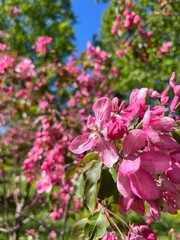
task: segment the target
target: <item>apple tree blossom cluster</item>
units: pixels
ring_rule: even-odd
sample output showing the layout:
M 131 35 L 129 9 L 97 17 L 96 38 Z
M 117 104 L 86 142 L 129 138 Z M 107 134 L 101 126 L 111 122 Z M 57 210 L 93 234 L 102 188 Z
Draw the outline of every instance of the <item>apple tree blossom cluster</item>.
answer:
M 180 193 L 179 189 L 180 185 L 180 167 L 179 163 L 180 155 L 180 144 L 173 138 L 172 134 L 176 129 L 179 119 L 175 112 L 180 102 L 180 85 L 177 85 L 174 79 L 176 74 L 173 73 L 168 87 L 160 94 L 152 89 L 148 90 L 147 88 L 136 89 L 131 93 L 128 107 L 124 101 L 119 102 L 118 98 L 110 99 L 106 97 L 101 98 L 96 101 L 92 108 L 94 114 L 87 117 L 87 126 L 88 130 L 74 139 L 70 145 L 70 150 L 76 154 L 81 154 L 87 151 L 97 151 L 100 159 L 107 168 L 114 168 L 117 172 L 117 188 L 119 192 L 119 208 L 121 214 L 125 214 L 130 209 L 141 215 L 145 215 L 145 203 L 149 204 L 149 211 L 154 220 L 160 220 L 160 212 L 166 212 L 177 215 L 177 211 L 180 207 Z M 156 239 L 155 235 L 145 226 L 141 225 L 133 228 L 132 232 L 128 233 L 129 235 L 128 239 L 152 239 Z M 169 85 L 174 90 L 174 99 L 170 102 L 168 95 Z M 147 98 L 157 99 L 153 105 L 147 103 Z M 107 239 L 115 239 L 112 237 L 107 237 Z

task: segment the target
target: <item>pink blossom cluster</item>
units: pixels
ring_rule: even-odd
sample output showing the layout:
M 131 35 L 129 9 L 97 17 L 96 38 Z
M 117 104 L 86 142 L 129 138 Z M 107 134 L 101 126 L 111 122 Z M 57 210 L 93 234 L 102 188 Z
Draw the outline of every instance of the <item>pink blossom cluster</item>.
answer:
M 42 119 L 42 127 L 41 131 L 36 134 L 36 139 L 33 144 L 32 148 L 28 154 L 28 158 L 23 163 L 23 167 L 26 174 L 29 182 L 32 182 L 35 176 L 37 164 L 41 164 L 41 177 L 39 181 L 36 186 L 39 193 L 46 192 L 50 192 L 50 185 L 52 189 L 52 184 L 58 184 L 61 182 L 62 176 L 64 173 L 64 157 L 62 156 L 63 144 L 62 144 L 65 138 L 68 138 L 64 136 L 58 131 L 64 131 L 63 127 L 59 124 L 54 124 L 54 126 L 50 126 L 50 122 L 46 119 Z M 54 141 L 56 143 L 54 146 Z
M 157 239 L 155 233 L 152 232 L 147 225 L 142 223 L 142 224 L 132 226 L 129 232 L 127 237 L 125 238 L 128 240 L 155 240 Z
M 124 17 L 125 15 L 124 27 L 128 29 L 131 29 L 134 24 L 139 25 L 140 25 L 141 21 L 141 20 L 140 16 L 135 14 L 135 12 L 132 12 L 128 10 L 125 10 L 123 13 Z
M 29 79 L 35 75 L 35 65 L 33 64 L 32 63 L 31 59 L 27 58 L 24 58 L 20 63 L 15 66 L 15 70 L 18 74 L 19 73 L 20 78 L 25 79 L 25 80 Z
M 100 47 L 93 47 L 91 43 L 89 41 L 87 44 L 87 52 L 90 58 L 94 60 L 99 62 L 103 62 L 109 58 L 110 57 L 109 54 L 104 51 L 101 51 Z
M 153 106 L 147 105 L 146 100 L 148 93 L 148 88 L 135 89 L 131 94 L 129 101 L 129 106 L 125 107 L 125 100 L 120 103 L 116 97 L 112 101 L 106 97 L 100 98 L 93 106 L 94 116 L 89 116 L 87 120 L 87 129 L 84 133 L 73 140 L 70 145 L 70 150 L 76 154 L 81 154 L 87 151 L 97 150 L 100 158 L 106 167 L 111 168 L 115 163 L 119 164 L 117 175 L 117 188 L 121 194 L 119 199 L 120 213 L 125 214 L 129 208 L 144 216 L 145 211 L 144 202 L 146 201 L 149 205 L 151 214 L 155 219 L 159 219 L 160 212 L 163 211 L 175 214 L 180 207 L 180 194 L 179 190 L 180 184 L 180 166 L 179 162 L 180 156 L 180 146 L 174 139 L 171 134 L 175 129 L 177 125 L 176 121 L 168 114 L 166 106 L 169 103 L 163 99 L 168 99 L 168 87 L 163 94 L 159 94 L 160 104 Z M 174 89 L 176 100 L 171 101 L 170 108 L 176 103 L 176 109 L 179 99 L 179 89 L 180 85 L 177 85 L 174 80 L 175 74 L 173 73 L 170 79 L 170 86 Z M 118 149 L 117 141 L 122 143 L 122 148 Z M 152 89 L 149 94 L 152 96 Z M 90 132 L 87 132 L 88 128 Z
M 116 18 L 113 23 L 112 27 L 111 32 L 113 35 L 116 35 L 118 30 L 119 26 L 118 26 L 120 22 L 120 16 L 121 15 L 117 14 Z
M 61 124 L 55 123 L 51 125 L 49 120 L 45 118 L 41 121 L 42 126 L 40 131 L 36 135 L 36 140 L 34 141 L 32 149 L 28 152 L 28 157 L 23 163 L 23 168 L 26 174 L 27 178 L 30 183 L 36 179 L 37 172 L 39 172 L 40 176 L 38 180 L 36 180 L 36 190 L 38 194 L 46 193 L 50 193 L 54 186 L 59 188 L 59 192 L 53 193 L 53 198 L 56 203 L 57 204 L 53 204 L 53 210 L 50 214 L 50 220 L 58 220 L 63 217 L 64 210 L 69 200 L 74 188 L 70 180 L 66 180 L 65 174 L 65 170 L 64 155 L 67 151 L 67 146 L 69 145 L 71 137 L 66 130 Z M 79 200 L 75 200 L 74 205 L 74 209 L 76 212 L 80 208 L 80 204 Z
M 58 220 L 62 218 L 66 207 L 74 190 L 74 188 L 71 182 L 72 181 L 66 181 L 61 184 L 61 187 L 59 191 L 54 194 L 54 199 L 56 199 L 58 200 L 58 204 L 55 206 L 54 207 L 54 211 L 50 213 L 50 219 L 53 220 Z M 74 210 L 78 210 L 80 206 L 79 204 L 78 209 L 74 206 Z
M 0 43 L 0 50 L 3 51 L 7 48 L 7 45 L 4 43 Z
M 68 107 L 71 108 L 71 111 L 74 111 L 74 114 L 70 113 L 69 113 L 68 117 L 75 114 L 77 116 L 80 115 L 80 116 L 85 115 L 85 111 L 79 107 L 86 106 L 91 103 L 91 99 L 88 97 L 94 94 L 94 90 L 96 87 L 96 93 L 97 97 L 107 96 L 111 95 L 112 91 L 109 87 L 110 81 L 113 77 L 119 73 L 119 72 L 116 68 L 112 68 L 112 69 L 109 73 L 109 78 L 104 74 L 103 70 L 104 62 L 106 58 L 102 59 L 101 50 L 99 53 L 97 50 L 96 55 L 100 55 L 97 59 L 97 60 L 93 58 L 91 54 L 87 53 L 87 60 L 89 63 L 89 68 L 91 68 L 91 71 L 80 68 L 75 65 L 75 61 L 74 57 L 69 58 L 69 60 L 65 65 L 65 71 L 61 72 L 60 75 L 62 77 L 66 77 L 67 74 L 73 76 L 77 80 L 73 82 L 73 88 L 72 88 L 74 93 L 69 99 L 67 103 Z M 91 48 L 95 50 L 94 46 Z M 76 108 L 72 107 L 76 106 Z
M 133 6 L 132 2 L 126 2 L 125 1 L 123 14 L 122 18 L 120 14 L 117 14 L 115 19 L 112 25 L 111 33 L 114 35 L 116 35 L 123 25 L 126 29 L 130 29 L 136 25 L 136 27 L 139 26 L 141 26 L 141 17 L 138 15 L 133 11 L 132 10 Z M 126 18 L 124 19 L 123 20 L 123 15 Z
M 137 32 L 137 33 L 141 38 L 141 42 L 143 46 L 148 45 L 153 35 L 152 32 L 144 28 L 143 19 L 133 10 L 134 6 L 132 2 L 128 1 L 127 1 L 120 7 L 119 12 L 116 16 L 114 21 L 112 24 L 111 33 L 115 36 L 114 40 L 115 38 L 114 44 L 115 44 L 117 48 L 116 50 L 116 54 L 121 58 L 125 57 L 130 50 L 136 49 L 136 43 L 129 39 L 131 39 L 132 30 Z M 143 53 L 139 53 L 140 58 L 144 61 L 148 61 L 148 52 L 147 54 L 145 50 Z M 122 37 L 124 37 L 123 41 L 119 41 L 121 42 L 121 47 L 120 49 L 117 43 Z M 124 35 L 124 32 L 126 32 L 126 35 Z M 143 43 L 145 42 L 146 44 Z
M 5 70 L 12 67 L 14 63 L 14 57 L 13 59 L 10 55 L 4 54 L 3 53 L 0 57 L 0 74 L 2 74 L 6 71 Z
M 50 37 L 43 36 L 39 37 L 36 43 L 34 43 L 36 44 L 31 47 L 37 51 L 35 52 L 45 55 L 47 51 L 47 47 L 46 45 L 51 43 L 53 39 Z

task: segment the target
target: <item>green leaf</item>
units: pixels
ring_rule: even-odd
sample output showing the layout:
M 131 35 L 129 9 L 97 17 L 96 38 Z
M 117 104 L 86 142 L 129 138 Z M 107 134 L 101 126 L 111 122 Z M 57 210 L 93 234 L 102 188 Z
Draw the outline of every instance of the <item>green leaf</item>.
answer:
M 106 230 L 106 222 L 104 217 L 102 213 L 100 212 L 96 212 L 88 218 L 88 221 L 86 225 L 85 226 L 84 230 L 85 236 L 87 236 L 89 240 L 94 240 L 102 238 L 105 234 Z
M 101 174 L 102 162 L 93 160 L 91 163 L 91 165 L 84 174 L 85 180 L 85 192 L 84 197 L 85 203 L 91 212 L 93 212 L 95 208 L 97 200 L 98 193 L 100 184 L 99 179 L 100 181 Z
M 174 132 L 172 132 L 172 135 L 175 140 L 180 144 L 180 129 L 178 129 Z
M 109 169 L 109 171 L 115 183 L 117 182 L 117 172 L 116 171 L 113 167 Z
M 84 195 L 84 191 L 85 185 L 83 173 L 82 175 L 81 173 L 77 180 L 74 184 L 76 187 L 75 197 L 78 198 L 82 198 Z
M 33 181 L 30 185 L 29 194 L 28 192 L 29 197 L 33 197 L 35 195 L 36 191 L 35 185 L 35 181 Z
M 87 218 L 83 218 L 85 219 L 82 219 L 76 223 L 72 229 L 69 240 L 85 240 L 87 239 L 84 234 L 84 228 L 87 223 L 88 219 Z
M 89 161 L 90 160 L 98 160 L 98 152 L 96 151 L 92 152 L 91 152 L 87 154 L 82 158 L 81 163 L 85 163 Z
M 101 179 L 101 183 L 98 196 L 101 200 L 102 199 L 107 198 L 113 195 L 117 190 L 116 184 L 109 169 L 105 168 L 107 169 L 103 169 L 102 172 Z M 114 171 L 113 174 L 115 174 Z M 112 169 L 111 171 L 113 171 Z M 115 169 L 114 170 L 115 172 Z

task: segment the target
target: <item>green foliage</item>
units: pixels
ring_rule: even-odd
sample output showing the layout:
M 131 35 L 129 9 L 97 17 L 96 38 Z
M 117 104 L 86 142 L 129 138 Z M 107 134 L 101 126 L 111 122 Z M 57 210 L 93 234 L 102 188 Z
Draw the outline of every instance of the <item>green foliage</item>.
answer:
M 97 198 L 100 185 L 100 182 L 99 182 L 101 175 L 102 162 L 93 160 L 95 161 L 91 161 L 88 165 L 87 170 L 84 174 L 85 176 L 85 192 L 84 190 L 85 203 L 91 212 L 93 212 L 95 208 L 97 202 Z
M 72 230 L 71 233 L 69 240 L 73 240 L 80 239 L 78 240 L 83 240 L 87 239 L 85 237 L 84 231 L 84 228 L 87 223 L 88 219 L 87 221 L 87 218 L 83 218 L 85 219 L 82 219 L 75 224 L 74 225 Z
M 115 182 L 112 176 L 112 173 L 110 173 L 109 169 L 105 169 L 105 167 L 102 171 L 101 178 L 101 183 L 99 191 L 98 197 L 103 200 L 105 198 L 107 198 L 111 196 L 117 191 L 117 187 Z
M 89 240 L 96 240 L 101 238 L 105 235 L 106 229 L 106 222 L 104 217 L 102 213 L 100 212 L 95 212 L 94 214 L 89 216 L 88 218 L 88 222 L 86 224 L 84 229 L 85 235 L 86 236 L 87 236 Z
M 75 22 L 75 17 L 71 9 L 71 0 L 40 0 L 7 0 L 0 3 L 0 23 L 1 21 L 0 29 L 8 32 L 10 41 L 8 43 L 10 47 L 16 51 L 21 55 L 25 56 L 29 56 L 29 52 L 32 46 L 36 41 L 39 36 L 49 36 L 53 38 L 52 48 L 50 56 L 46 56 L 46 60 L 50 58 L 50 60 L 58 56 L 61 60 L 62 59 L 74 50 L 73 39 L 74 41 L 74 31 L 72 26 Z M 20 11 L 18 15 L 13 15 L 13 7 L 17 7 Z M 33 52 L 31 57 L 34 56 Z

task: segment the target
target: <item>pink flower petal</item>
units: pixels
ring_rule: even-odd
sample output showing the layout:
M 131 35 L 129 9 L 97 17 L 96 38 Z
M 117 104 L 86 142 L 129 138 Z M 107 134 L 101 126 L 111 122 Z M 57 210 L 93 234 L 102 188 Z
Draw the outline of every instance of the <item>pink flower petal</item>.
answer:
M 144 152 L 140 154 L 141 162 L 141 167 L 145 170 L 150 173 L 155 173 L 162 172 L 166 171 L 169 167 L 170 162 L 171 158 L 166 154 L 162 152 L 156 151 L 147 151 L 149 152 Z
M 118 170 L 117 186 L 118 190 L 123 196 L 123 197 L 128 198 L 133 198 L 135 196 L 130 187 L 129 177 L 122 174 L 120 170 Z
M 119 168 L 120 172 L 124 175 L 128 175 L 134 173 L 139 170 L 140 166 L 141 160 L 138 156 L 138 158 L 132 155 L 133 156 L 128 156 L 127 159 L 122 162 Z
M 90 133 L 86 133 L 84 134 L 79 136 L 74 139 L 71 143 L 69 148 L 71 152 L 75 153 L 76 154 L 80 154 L 91 149 L 96 142 L 96 136 L 94 134 Z
M 175 78 L 175 72 L 173 72 L 170 78 L 169 82 L 171 87 L 174 88 L 175 84 L 176 85 L 174 80 Z
M 170 135 L 166 134 L 161 135 L 151 129 L 147 132 L 149 140 L 152 145 L 160 148 L 164 150 L 165 149 L 173 149 L 173 148 L 175 149 L 173 150 L 178 149 L 180 150 L 180 146 Z
M 160 210 L 161 212 L 160 207 L 157 202 L 158 201 L 148 201 L 150 208 L 150 212 L 152 216 L 155 220 L 159 220 L 160 218 Z
M 173 131 L 176 125 L 176 124 L 175 120 L 169 117 L 162 117 L 157 124 L 153 126 L 155 129 L 161 130 L 166 132 L 170 132 Z
M 159 196 L 159 192 L 157 187 L 152 177 L 146 172 L 142 170 L 138 170 L 136 173 L 129 175 L 130 183 L 131 188 L 134 194 L 140 198 L 144 199 L 145 200 L 154 200 L 158 198 Z
M 174 112 L 178 106 L 178 102 L 179 98 L 178 96 L 174 96 L 174 97 L 170 105 L 170 108 L 172 112 Z
M 128 135 L 125 138 L 123 144 L 123 151 L 125 154 L 129 154 L 134 153 L 141 149 L 141 148 L 145 146 L 146 136 L 145 132 L 139 129 L 135 129 L 131 131 L 130 131 Z
M 112 143 L 108 142 L 103 139 L 99 139 L 99 141 L 97 143 L 97 147 L 99 154 L 99 155 L 103 162 L 106 167 L 111 168 L 115 162 L 117 162 L 119 158 L 119 156 L 115 147 Z
M 112 104 L 110 99 L 105 97 L 101 98 L 93 105 L 93 110 L 95 114 L 96 120 L 97 125 L 101 128 L 104 128 L 105 124 L 109 121 L 111 113 L 112 108 Z
M 133 198 L 135 199 L 130 199 L 129 203 L 127 204 L 130 204 L 130 208 L 134 211 L 138 213 L 139 215 L 144 216 L 145 210 L 144 202 L 143 200 L 138 198 Z
M 169 179 L 176 184 L 180 184 L 180 165 L 177 161 L 177 163 L 172 162 L 172 166 L 167 170 L 166 174 Z

